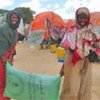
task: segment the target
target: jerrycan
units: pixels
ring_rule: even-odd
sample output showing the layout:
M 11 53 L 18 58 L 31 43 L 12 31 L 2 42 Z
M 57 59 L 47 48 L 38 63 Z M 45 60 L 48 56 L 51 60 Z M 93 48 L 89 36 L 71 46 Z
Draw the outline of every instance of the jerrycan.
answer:
M 57 46 L 55 45 L 57 44 L 51 44 L 50 47 L 50 52 L 52 53 L 56 53 Z
M 58 62 L 63 62 L 64 60 L 64 55 L 65 53 L 64 48 L 60 47 L 58 47 L 56 51 Z

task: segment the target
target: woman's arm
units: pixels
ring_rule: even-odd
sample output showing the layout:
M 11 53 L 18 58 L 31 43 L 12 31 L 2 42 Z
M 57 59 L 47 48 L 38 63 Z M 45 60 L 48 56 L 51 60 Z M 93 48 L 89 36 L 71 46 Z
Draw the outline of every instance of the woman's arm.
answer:
M 63 63 L 59 73 L 61 77 L 64 75 L 64 63 Z

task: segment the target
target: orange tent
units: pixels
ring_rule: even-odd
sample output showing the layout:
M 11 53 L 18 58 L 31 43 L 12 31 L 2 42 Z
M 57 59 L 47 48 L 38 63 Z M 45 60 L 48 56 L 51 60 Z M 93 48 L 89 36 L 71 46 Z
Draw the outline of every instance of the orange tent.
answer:
M 70 28 L 74 26 L 75 25 L 75 21 L 72 19 L 68 19 L 65 24 L 65 25 L 66 28 Z
M 90 15 L 90 21 L 93 25 L 98 26 L 100 26 L 100 12 L 92 12 Z
M 49 12 L 43 12 L 38 14 L 35 18 L 35 20 L 34 18 L 32 22 L 31 23 L 31 28 L 32 30 L 36 30 L 45 29 L 45 22 L 47 18 L 48 18 L 53 25 L 56 26 L 61 27 L 59 26 L 64 26 L 64 22 L 62 18 L 57 14 L 51 11 L 47 11 Z

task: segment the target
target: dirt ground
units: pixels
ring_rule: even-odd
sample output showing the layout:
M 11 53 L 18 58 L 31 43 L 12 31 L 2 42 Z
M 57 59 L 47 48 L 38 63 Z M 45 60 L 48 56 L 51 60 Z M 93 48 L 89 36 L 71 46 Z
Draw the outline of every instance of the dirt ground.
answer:
M 50 53 L 50 50 L 49 49 L 39 50 L 38 49 L 33 47 L 34 48 L 30 48 L 30 46 L 26 43 L 18 43 L 16 47 L 17 53 L 17 55 L 15 57 L 14 66 L 19 69 L 22 70 L 32 73 L 40 74 L 44 74 L 53 75 L 58 74 L 61 67 L 62 63 L 59 63 L 57 60 L 56 53 Z M 92 69 L 92 77 L 93 75 L 92 80 L 92 100 L 100 100 L 100 63 L 95 63 L 97 64 L 93 64 Z

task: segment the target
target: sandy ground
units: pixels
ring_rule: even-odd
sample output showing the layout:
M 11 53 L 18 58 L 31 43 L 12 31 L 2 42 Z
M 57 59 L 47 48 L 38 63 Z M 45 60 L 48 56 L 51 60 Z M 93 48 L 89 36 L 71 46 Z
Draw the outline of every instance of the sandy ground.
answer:
M 58 74 L 61 67 L 62 63 L 59 63 L 57 62 L 56 53 L 50 53 L 50 50 L 49 49 L 39 50 L 36 48 L 30 48 L 28 44 L 26 43 L 19 44 L 19 42 L 16 47 L 17 53 L 17 55 L 15 57 L 14 66 L 19 69 L 22 70 L 32 73 L 40 74 L 44 74 L 53 75 Z M 92 69 L 92 77 L 93 75 L 92 80 L 92 100 L 100 100 L 100 63 L 98 64 L 93 64 Z

